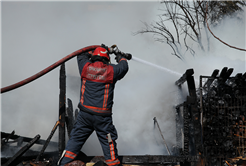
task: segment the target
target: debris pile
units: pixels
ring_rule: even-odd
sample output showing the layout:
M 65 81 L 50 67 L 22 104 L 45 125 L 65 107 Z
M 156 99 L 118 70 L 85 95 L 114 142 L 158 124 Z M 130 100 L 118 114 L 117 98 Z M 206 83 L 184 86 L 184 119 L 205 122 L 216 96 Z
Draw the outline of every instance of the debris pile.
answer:
M 20 163 L 25 164 L 23 165 L 28 166 L 28 163 L 33 162 L 34 164 L 34 159 L 38 156 L 40 152 L 36 150 L 33 150 L 30 148 L 34 146 L 32 145 L 43 145 L 47 142 L 45 140 L 41 140 L 39 134 L 32 138 L 15 135 L 15 131 L 14 131 L 10 133 L 1 132 L 1 164 L 4 166 L 14 166 L 19 164 Z M 47 152 L 39 159 L 42 159 L 42 165 L 41 162 L 36 162 L 36 166 L 43 165 L 50 165 L 52 161 L 57 155 L 57 151 L 50 151 L 52 152 Z M 58 146 L 56 142 L 49 142 L 51 147 L 52 146 Z M 22 162 L 23 161 L 31 161 L 29 162 Z
M 211 77 L 208 77 L 206 82 L 202 88 L 202 100 L 203 122 L 203 133 L 204 153 L 208 156 L 214 157 L 231 158 L 242 156 L 246 155 L 246 92 L 246 74 L 239 73 L 234 77 L 230 77 L 233 70 L 232 68 L 228 69 L 226 66 L 221 72 L 219 76 L 215 76 L 218 71 L 219 70 L 215 70 Z
M 220 72 L 218 69 L 214 70 L 211 76 L 200 76 L 199 88 L 196 89 L 193 74 L 194 73 L 193 69 L 188 69 L 179 80 L 174 83 L 180 87 L 185 82 L 187 82 L 189 92 L 186 101 L 176 106 L 176 138 L 177 142 L 176 149 L 176 155 L 200 156 L 200 161 L 204 161 L 207 166 L 214 165 L 241 165 L 240 163 L 245 163 L 246 157 L 246 74 L 238 73 L 232 78 L 233 68 L 224 67 Z

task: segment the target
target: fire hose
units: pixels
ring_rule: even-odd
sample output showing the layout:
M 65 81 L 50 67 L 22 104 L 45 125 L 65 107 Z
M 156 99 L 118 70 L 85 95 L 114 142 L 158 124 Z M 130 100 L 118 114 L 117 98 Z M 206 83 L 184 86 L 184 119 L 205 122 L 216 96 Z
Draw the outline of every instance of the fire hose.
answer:
M 98 47 L 100 47 L 100 45 L 92 45 L 80 49 L 72 53 L 61 59 L 55 63 L 51 65 L 43 70 L 28 78 L 16 83 L 6 87 L 2 88 L 1 89 L 1 93 L 4 93 L 20 87 L 31 82 L 40 77 L 46 74 L 60 65 L 74 57 L 82 53 L 91 51 L 97 48 Z M 113 54 L 121 53 L 123 56 L 124 57 L 129 60 L 132 58 L 131 54 L 124 53 L 120 51 L 116 45 L 112 45 L 114 46 L 109 47 L 109 53 L 115 53 Z

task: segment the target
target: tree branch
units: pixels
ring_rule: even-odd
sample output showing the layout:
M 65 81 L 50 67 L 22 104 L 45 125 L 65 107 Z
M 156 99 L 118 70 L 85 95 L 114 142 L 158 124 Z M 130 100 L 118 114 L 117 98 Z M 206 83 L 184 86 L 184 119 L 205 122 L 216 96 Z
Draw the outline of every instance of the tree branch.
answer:
M 231 48 L 237 49 L 242 51 L 246 51 L 246 49 L 238 48 L 238 47 L 232 46 L 221 40 L 221 39 L 218 38 L 218 37 L 213 34 L 213 32 L 210 29 L 207 21 L 207 14 L 206 14 L 206 24 L 207 24 L 208 29 L 210 32 L 215 38 L 224 44 L 230 47 Z M 207 8 L 208 8 L 208 4 L 206 8 L 206 11 L 207 11 Z M 207 13 L 207 12 L 206 12 Z

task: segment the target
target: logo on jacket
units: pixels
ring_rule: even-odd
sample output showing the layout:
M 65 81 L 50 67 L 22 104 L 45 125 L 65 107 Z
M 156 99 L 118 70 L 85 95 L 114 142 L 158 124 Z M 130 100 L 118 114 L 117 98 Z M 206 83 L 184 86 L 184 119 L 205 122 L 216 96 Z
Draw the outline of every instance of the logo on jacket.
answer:
M 100 68 L 92 66 L 88 66 L 86 77 L 86 78 L 96 80 L 106 80 L 107 72 L 106 73 L 107 69 L 105 68 Z

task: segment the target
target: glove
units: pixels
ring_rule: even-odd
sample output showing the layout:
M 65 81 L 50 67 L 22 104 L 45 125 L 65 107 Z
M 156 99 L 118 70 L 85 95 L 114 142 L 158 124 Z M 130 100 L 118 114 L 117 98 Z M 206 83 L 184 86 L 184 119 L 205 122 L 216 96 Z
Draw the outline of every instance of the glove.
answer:
M 104 45 L 106 44 L 101 44 L 101 47 L 106 49 L 108 52 L 109 50 L 108 46 Z
M 127 60 L 131 60 L 132 59 L 132 55 L 129 53 L 125 53 L 124 56 Z
M 124 57 L 123 56 L 121 53 L 120 53 L 116 54 L 116 55 L 115 59 L 118 64 L 120 60 L 120 59 Z
M 117 62 L 118 64 L 121 58 L 124 58 L 128 60 L 131 60 L 132 59 L 132 55 L 129 53 L 125 53 L 119 52 L 121 53 L 117 53 L 115 59 Z

